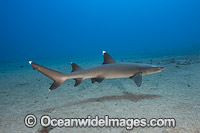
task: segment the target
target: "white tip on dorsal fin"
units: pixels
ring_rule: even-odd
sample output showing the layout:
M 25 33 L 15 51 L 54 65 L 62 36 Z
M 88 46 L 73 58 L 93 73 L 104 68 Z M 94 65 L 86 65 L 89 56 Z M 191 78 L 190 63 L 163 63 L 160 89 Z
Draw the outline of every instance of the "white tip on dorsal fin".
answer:
M 29 64 L 32 64 L 32 61 L 29 61 Z
M 102 63 L 105 64 L 116 63 L 116 61 L 105 51 L 103 51 L 104 62 Z

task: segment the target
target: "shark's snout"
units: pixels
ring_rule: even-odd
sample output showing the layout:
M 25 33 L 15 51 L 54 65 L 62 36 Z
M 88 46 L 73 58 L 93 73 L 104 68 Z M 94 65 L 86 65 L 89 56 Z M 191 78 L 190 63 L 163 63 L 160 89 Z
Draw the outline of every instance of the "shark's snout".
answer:
M 164 70 L 166 68 L 164 67 L 159 67 L 159 70 Z

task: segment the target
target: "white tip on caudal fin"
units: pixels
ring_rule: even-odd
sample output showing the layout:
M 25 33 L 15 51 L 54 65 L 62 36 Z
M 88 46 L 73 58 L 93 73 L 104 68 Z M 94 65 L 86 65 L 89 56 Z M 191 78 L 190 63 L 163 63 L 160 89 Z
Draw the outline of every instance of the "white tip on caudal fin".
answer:
M 107 51 L 103 51 L 103 54 L 107 53 L 105 52 Z
M 54 80 L 53 84 L 51 85 L 49 89 L 52 90 L 56 89 L 57 88 L 67 79 L 65 74 L 63 74 L 57 71 L 44 67 L 31 61 L 29 61 L 29 65 L 30 63 L 34 70 L 36 69 L 43 74 L 49 78 L 53 80 Z

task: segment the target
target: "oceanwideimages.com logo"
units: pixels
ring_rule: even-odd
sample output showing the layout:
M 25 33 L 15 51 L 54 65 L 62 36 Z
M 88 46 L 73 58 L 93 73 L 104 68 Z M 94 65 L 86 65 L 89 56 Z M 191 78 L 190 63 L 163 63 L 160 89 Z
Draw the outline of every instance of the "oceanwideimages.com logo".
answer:
M 158 118 L 160 119 L 153 118 L 148 121 L 146 118 L 140 118 L 142 119 L 136 118 L 110 118 L 108 117 L 110 116 L 106 115 L 102 118 L 96 115 L 93 119 L 90 115 L 85 118 L 57 118 L 51 118 L 51 117 L 47 115 L 43 115 L 40 119 L 40 122 L 41 126 L 46 127 L 50 127 L 48 126 L 55 127 L 65 127 L 69 128 L 76 127 L 109 127 L 116 128 L 114 127 L 126 128 L 127 130 L 131 130 L 136 127 L 165 127 L 174 128 L 176 125 L 176 120 L 173 118 Z M 34 127 L 37 123 L 37 119 L 34 115 L 30 114 L 26 116 L 24 120 L 26 126 L 30 128 Z

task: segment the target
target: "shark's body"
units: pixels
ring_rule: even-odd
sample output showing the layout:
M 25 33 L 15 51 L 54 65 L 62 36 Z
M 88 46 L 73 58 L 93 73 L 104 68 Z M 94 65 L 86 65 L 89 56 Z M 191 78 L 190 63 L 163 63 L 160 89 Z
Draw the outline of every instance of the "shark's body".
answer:
M 37 69 L 40 72 L 53 80 L 54 80 L 54 82 L 49 89 L 52 90 L 60 86 L 65 80 L 69 79 L 73 79 L 76 81 L 74 86 L 78 86 L 84 79 L 91 78 L 92 83 L 96 82 L 101 83 L 104 79 L 119 78 L 132 78 L 138 87 L 141 85 L 142 81 L 142 76 L 145 75 L 160 72 L 165 68 L 163 67 L 159 67 L 152 65 L 147 64 L 131 63 L 117 63 L 109 54 L 104 51 L 103 50 L 104 60 L 104 61 L 102 65 L 86 69 L 84 69 L 80 68 L 77 64 L 73 63 L 71 63 L 73 69 L 71 73 L 67 74 L 63 74 L 59 72 L 50 69 L 37 64 L 31 61 L 28 62 L 32 65 L 33 69 Z

